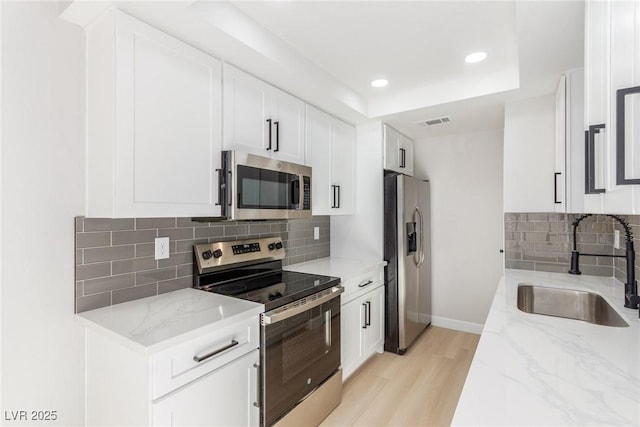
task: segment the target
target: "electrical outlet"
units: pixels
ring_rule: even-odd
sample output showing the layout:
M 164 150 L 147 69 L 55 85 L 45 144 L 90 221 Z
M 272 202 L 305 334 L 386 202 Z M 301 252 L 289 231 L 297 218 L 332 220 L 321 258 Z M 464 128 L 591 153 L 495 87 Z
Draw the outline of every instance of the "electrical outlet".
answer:
M 620 249 L 620 231 L 618 230 L 614 230 L 614 248 L 616 249 Z
M 319 227 L 314 227 L 314 240 L 319 240 Z
M 160 238 L 155 238 L 155 260 L 170 258 L 170 253 L 169 244 L 170 240 L 169 237 L 162 237 Z

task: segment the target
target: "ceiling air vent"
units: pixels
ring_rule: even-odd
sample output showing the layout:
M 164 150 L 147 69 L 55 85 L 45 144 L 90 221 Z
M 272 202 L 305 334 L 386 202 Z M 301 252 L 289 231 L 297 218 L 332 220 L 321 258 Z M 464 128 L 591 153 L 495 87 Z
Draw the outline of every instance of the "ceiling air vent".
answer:
M 428 127 L 443 124 L 452 122 L 452 120 L 450 116 L 444 116 L 442 117 L 429 119 L 420 123 L 423 125 Z

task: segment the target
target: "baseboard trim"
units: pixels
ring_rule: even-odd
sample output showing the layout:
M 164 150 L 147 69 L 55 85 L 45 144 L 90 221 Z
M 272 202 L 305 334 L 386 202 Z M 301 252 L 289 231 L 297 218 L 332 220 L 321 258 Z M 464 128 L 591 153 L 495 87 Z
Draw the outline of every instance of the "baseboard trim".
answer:
M 435 326 L 459 331 L 464 332 L 476 334 L 481 335 L 484 325 L 483 324 L 475 323 L 453 319 L 436 316 L 432 316 L 432 325 Z

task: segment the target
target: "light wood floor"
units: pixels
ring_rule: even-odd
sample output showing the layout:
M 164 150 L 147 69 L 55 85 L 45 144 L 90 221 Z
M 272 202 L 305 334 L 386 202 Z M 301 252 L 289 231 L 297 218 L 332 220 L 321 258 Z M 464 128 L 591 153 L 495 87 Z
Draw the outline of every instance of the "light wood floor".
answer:
M 344 383 L 342 404 L 322 422 L 321 427 L 338 426 L 449 426 L 479 339 L 478 335 L 429 326 L 402 357 L 391 353 L 376 354 Z

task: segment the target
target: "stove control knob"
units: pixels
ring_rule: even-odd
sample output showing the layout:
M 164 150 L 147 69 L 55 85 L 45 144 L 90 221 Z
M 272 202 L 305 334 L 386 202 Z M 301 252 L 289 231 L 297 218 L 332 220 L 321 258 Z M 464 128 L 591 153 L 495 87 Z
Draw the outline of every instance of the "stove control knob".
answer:
M 276 248 L 276 244 L 275 243 L 272 243 L 268 244 L 268 249 L 270 250 L 274 250 Z
M 205 261 L 206 260 L 210 259 L 213 255 L 212 251 L 211 250 L 207 250 L 207 251 L 202 252 L 202 257 Z
M 216 258 L 216 259 L 221 257 L 223 253 L 222 252 L 220 249 L 216 249 L 213 253 L 213 257 Z
M 283 246 L 282 242 L 278 241 L 280 242 L 276 242 L 275 245 L 276 249 L 282 249 L 283 247 Z

